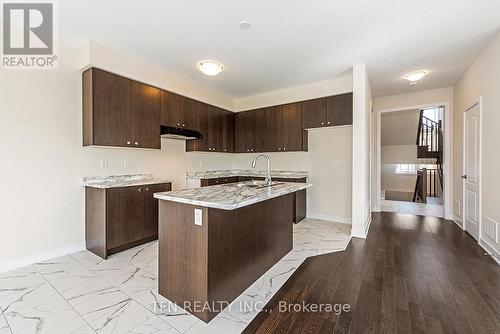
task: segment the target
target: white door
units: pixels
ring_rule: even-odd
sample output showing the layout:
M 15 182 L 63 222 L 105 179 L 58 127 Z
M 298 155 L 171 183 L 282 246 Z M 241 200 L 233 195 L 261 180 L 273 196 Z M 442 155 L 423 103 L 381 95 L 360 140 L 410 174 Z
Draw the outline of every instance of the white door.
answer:
M 479 142 L 480 134 L 479 119 L 480 115 L 479 110 L 479 103 L 465 113 L 465 122 L 464 127 L 465 133 L 464 150 L 465 162 L 463 179 L 465 184 L 464 207 L 465 230 L 477 240 L 479 239 L 479 152 Z

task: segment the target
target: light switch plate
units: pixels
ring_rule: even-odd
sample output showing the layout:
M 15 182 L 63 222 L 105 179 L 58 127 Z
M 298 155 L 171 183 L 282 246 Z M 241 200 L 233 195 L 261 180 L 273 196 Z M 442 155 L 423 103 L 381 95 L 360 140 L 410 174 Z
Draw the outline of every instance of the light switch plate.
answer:
M 194 209 L 195 211 L 195 225 L 203 226 L 202 225 L 202 210 L 200 209 Z

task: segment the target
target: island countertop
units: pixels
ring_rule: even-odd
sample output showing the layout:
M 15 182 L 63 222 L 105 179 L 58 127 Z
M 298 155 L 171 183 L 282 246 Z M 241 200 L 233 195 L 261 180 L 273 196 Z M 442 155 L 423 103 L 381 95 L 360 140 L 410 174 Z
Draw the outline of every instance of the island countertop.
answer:
M 191 189 L 187 189 L 167 192 L 155 193 L 154 197 L 160 200 L 170 201 L 212 208 L 228 210 L 233 210 L 253 204 L 257 203 L 312 187 L 313 184 L 284 182 L 269 187 L 257 188 L 243 187 L 239 187 L 237 183 L 225 184 Z

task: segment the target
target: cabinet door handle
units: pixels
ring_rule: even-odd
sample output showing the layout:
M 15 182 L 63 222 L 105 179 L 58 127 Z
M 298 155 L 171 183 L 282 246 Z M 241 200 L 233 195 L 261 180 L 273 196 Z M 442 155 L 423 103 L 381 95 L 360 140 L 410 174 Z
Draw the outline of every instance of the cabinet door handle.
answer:
M 129 141 L 127 141 L 127 145 L 130 145 L 132 143 Z
M 149 187 L 146 187 L 145 190 L 147 192 L 149 192 Z
M 286 148 L 283 148 L 283 150 L 286 150 Z
M 185 127 L 185 124 L 182 124 L 183 127 Z
M 138 192 L 142 192 L 142 188 L 138 188 Z
M 180 123 L 177 123 L 177 126 L 180 126 Z
M 279 148 L 277 149 L 281 151 L 281 148 Z
M 324 125 L 324 122 L 322 122 L 321 125 Z
M 329 121 L 327 122 L 328 126 L 331 122 Z
M 137 142 L 133 143 L 137 146 L 139 143 Z

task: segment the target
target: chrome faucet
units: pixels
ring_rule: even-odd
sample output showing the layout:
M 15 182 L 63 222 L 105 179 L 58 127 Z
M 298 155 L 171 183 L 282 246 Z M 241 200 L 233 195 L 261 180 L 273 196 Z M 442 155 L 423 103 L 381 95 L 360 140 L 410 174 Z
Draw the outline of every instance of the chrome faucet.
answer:
M 266 185 L 270 186 L 271 185 L 272 185 L 271 173 L 270 166 L 270 159 L 268 155 L 266 154 L 257 154 L 253 159 L 251 164 L 252 168 L 255 168 L 257 159 L 258 158 L 261 156 L 267 159 L 267 175 L 265 179 Z

